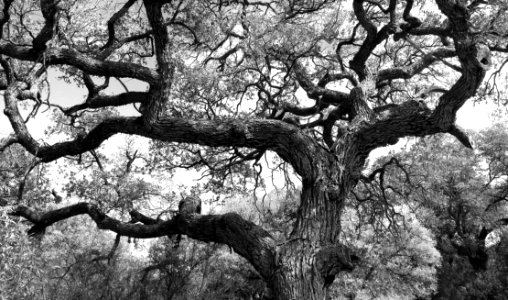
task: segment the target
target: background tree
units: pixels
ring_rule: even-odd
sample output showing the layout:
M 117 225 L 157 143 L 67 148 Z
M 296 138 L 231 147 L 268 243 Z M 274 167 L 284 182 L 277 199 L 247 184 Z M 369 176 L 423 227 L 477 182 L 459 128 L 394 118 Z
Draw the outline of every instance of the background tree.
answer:
M 43 232 L 46 227 L 75 215 L 88 214 L 98 226 L 123 236 L 150 238 L 178 234 L 202 241 L 226 244 L 249 262 L 266 282 L 276 299 L 321 299 L 339 272 L 354 269 L 357 255 L 341 241 L 341 219 L 347 196 L 357 184 L 369 153 L 374 149 L 395 143 L 402 137 L 450 133 L 468 148 L 471 144 L 466 134 L 454 124 L 457 110 L 479 90 L 488 68 L 506 59 L 506 3 L 499 1 L 438 0 L 429 4 L 425 1 L 285 1 L 162 1 L 154 0 L 101 3 L 95 7 L 76 1 L 4 1 L 1 20 L 0 51 L 3 70 L 4 110 L 14 132 L 0 141 L 0 151 L 19 143 L 40 162 L 50 162 L 66 156 L 81 156 L 96 149 L 112 136 L 121 133 L 179 145 L 187 152 L 186 162 L 209 168 L 211 176 L 222 179 L 235 174 L 250 175 L 243 183 L 252 188 L 259 181 L 245 164 L 259 161 L 264 154 L 273 153 L 290 166 L 301 180 L 302 188 L 289 238 L 278 239 L 263 228 L 237 214 L 201 215 L 187 209 L 179 211 L 175 217 L 153 218 L 132 209 L 129 220 L 108 215 L 99 204 L 84 202 L 45 212 L 36 207 L 18 206 L 11 214 L 26 218 L 34 224 L 31 232 Z M 55 108 L 56 119 L 74 128 L 71 137 L 59 142 L 42 142 L 31 134 L 26 124 L 43 107 Z M 75 82 L 88 90 L 84 103 L 51 104 L 49 92 L 56 79 L 48 74 L 55 69 L 69 82 Z M 147 90 L 118 92 L 108 89 L 111 79 L 143 81 Z M 139 113 L 131 117 L 110 113 L 110 108 L 134 103 Z M 103 112 L 92 117 L 82 112 L 95 109 Z M 28 115 L 19 107 L 27 102 Z M 184 207 L 195 204 L 193 196 Z
M 505 243 L 507 239 L 506 232 L 506 218 L 507 208 L 503 200 L 506 181 L 506 168 L 504 164 L 507 138 L 505 126 L 498 124 L 473 136 L 477 149 L 477 153 L 464 147 L 446 136 L 438 135 L 419 141 L 391 159 L 386 159 L 376 176 L 364 182 L 356 195 L 360 202 L 357 206 L 361 214 L 367 216 L 364 221 L 374 227 L 386 224 L 394 225 L 395 232 L 407 231 L 406 226 L 399 226 L 414 218 L 433 233 L 431 237 L 442 259 L 437 277 L 438 287 L 433 299 L 506 299 L 505 278 L 507 267 Z M 411 212 L 411 218 L 404 217 L 404 221 L 399 220 L 405 210 Z

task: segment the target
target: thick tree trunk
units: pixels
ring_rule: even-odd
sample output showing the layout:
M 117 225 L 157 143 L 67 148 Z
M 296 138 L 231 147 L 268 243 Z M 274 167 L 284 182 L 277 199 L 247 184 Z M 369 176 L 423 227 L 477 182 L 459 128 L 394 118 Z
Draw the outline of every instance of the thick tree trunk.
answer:
M 353 0 L 354 15 L 365 32 L 365 38 L 349 65 L 358 78 L 345 74 L 335 74 L 349 79 L 354 86 L 348 94 L 325 88 L 332 76 L 328 73 L 315 84 L 313 79 L 307 78 L 302 64 L 286 60 L 281 57 L 301 57 L 297 52 L 277 56 L 275 65 L 291 65 L 284 80 L 295 74 L 297 81 L 316 105 L 310 108 L 303 108 L 288 102 L 271 99 L 264 107 L 273 109 L 273 115 L 265 119 L 238 119 L 242 114 L 232 114 L 232 118 L 188 119 L 165 114 L 172 97 L 176 57 L 193 52 L 179 52 L 183 39 L 170 26 L 178 14 L 168 23 L 169 1 L 144 0 L 144 6 L 150 29 L 146 34 L 152 38 L 157 65 L 156 70 L 133 63 L 105 60 L 115 49 L 133 40 L 127 38 L 122 42 L 115 34 L 115 23 L 136 1 L 129 0 L 108 22 L 108 40 L 99 54 L 81 52 L 64 43 L 59 46 L 46 45 L 55 35 L 58 16 L 57 1 L 40 1 L 45 25 L 29 45 L 17 45 L 6 41 L 0 43 L 0 53 L 14 59 L 39 63 L 43 52 L 44 66 L 33 67 L 30 75 L 18 82 L 15 76 L 3 84 L 6 113 L 16 134 L 0 141 L 0 151 L 17 142 L 45 163 L 67 155 L 77 155 L 95 149 L 114 134 L 123 133 L 142 136 L 166 142 L 187 143 L 212 147 L 254 148 L 260 151 L 273 150 L 301 176 L 303 185 L 298 214 L 290 239 L 278 245 L 267 231 L 235 214 L 213 215 L 204 216 L 182 209 L 177 217 L 163 222 L 140 217 L 134 213 L 132 223 L 121 222 L 106 215 L 95 205 L 81 203 L 43 214 L 21 206 L 14 213 L 34 222 L 29 234 L 42 234 L 47 226 L 75 215 L 88 214 L 101 229 L 111 230 L 121 235 L 144 238 L 183 234 L 198 240 L 226 244 L 248 260 L 273 289 L 275 299 L 324 299 L 329 286 L 340 271 L 353 269 L 351 252 L 339 242 L 341 213 L 347 196 L 360 176 L 359 172 L 369 152 L 376 148 L 396 143 L 400 137 L 422 136 L 443 132 L 453 133 L 465 146 L 472 147 L 466 135 L 454 125 L 457 110 L 476 92 L 491 63 L 489 48 L 480 43 L 471 26 L 472 5 L 466 7 L 466 1 L 436 0 L 439 10 L 449 18 L 446 26 L 437 26 L 430 31 L 441 36 L 444 46 L 401 68 L 398 64 L 372 73 L 375 78 L 371 78 L 367 65 L 376 47 L 395 32 L 401 39 L 416 30 L 419 22 L 409 15 L 413 1 L 407 1 L 403 19 L 412 25 L 407 30 L 396 20 L 397 2 L 391 0 L 388 9 L 390 22 L 378 30 L 366 9 L 364 0 Z M 21 99 L 40 100 L 30 87 L 38 87 L 47 66 L 60 64 L 75 67 L 87 75 L 140 79 L 150 85 L 147 93 L 129 92 L 110 97 L 99 94 L 91 79 L 86 83 L 91 101 L 66 110 L 67 114 L 87 108 L 136 103 L 140 103 L 141 117 L 108 118 L 84 135 L 68 141 L 50 145 L 40 143 L 31 136 L 17 106 Z M 460 79 L 441 96 L 435 109 L 431 110 L 417 101 L 409 100 L 397 105 L 393 103 L 371 109 L 372 95 L 382 95 L 371 89 L 386 85 L 387 81 L 412 78 L 433 63 L 456 55 L 461 65 L 453 69 L 462 73 Z M 289 112 L 313 121 L 306 126 L 291 125 L 276 118 Z M 5 1 L 4 14 L 0 21 L 0 28 L 8 22 L 10 1 Z M 268 70 L 273 64 L 270 50 L 266 55 Z M 243 58 L 258 57 L 258 53 L 246 51 Z M 249 29 L 245 27 L 245 41 L 250 40 Z M 201 43 L 194 33 L 193 47 Z M 454 48 L 449 47 L 447 38 L 453 38 Z M 2 64 L 6 76 L 10 77 L 6 64 Z M 209 51 L 196 52 L 196 59 Z M 315 130 L 310 135 L 304 128 Z M 342 64 L 338 45 L 337 56 Z M 322 142 L 315 137 L 323 135 Z M 252 69 L 247 63 L 245 71 Z M 355 41 L 356 27 L 352 37 Z
M 345 172 L 344 161 L 340 162 L 339 156 L 331 155 L 330 156 L 317 158 L 319 162 L 314 165 L 312 180 L 303 180 L 302 190 L 297 220 L 290 239 L 277 249 L 275 278 L 271 284 L 275 294 L 275 299 L 327 299 L 327 291 L 336 276 L 340 276 L 340 272 L 353 270 L 352 252 L 338 241 L 341 230 L 341 215 L 347 196 L 355 184 Z

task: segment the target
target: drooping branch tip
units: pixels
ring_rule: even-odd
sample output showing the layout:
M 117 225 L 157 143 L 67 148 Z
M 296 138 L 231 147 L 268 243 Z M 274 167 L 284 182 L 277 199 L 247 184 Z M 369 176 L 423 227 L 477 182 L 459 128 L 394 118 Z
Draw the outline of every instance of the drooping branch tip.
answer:
M 455 125 L 454 125 L 449 129 L 448 133 L 452 135 L 458 139 L 464 146 L 470 149 L 473 149 L 473 147 L 469 139 L 469 138 L 465 132 Z

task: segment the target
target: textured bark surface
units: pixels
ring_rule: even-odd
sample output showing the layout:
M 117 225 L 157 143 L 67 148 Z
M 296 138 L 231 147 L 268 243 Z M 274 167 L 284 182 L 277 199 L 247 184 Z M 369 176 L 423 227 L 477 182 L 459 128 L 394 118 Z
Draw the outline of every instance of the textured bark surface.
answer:
M 351 41 L 339 42 L 336 53 L 340 56 L 342 46 L 359 41 L 361 45 L 349 64 L 351 72 L 345 70 L 340 57 L 343 73 L 326 75 L 321 78 L 309 78 L 304 65 L 295 58 L 288 72 L 315 103 L 313 107 L 300 107 L 285 102 L 270 116 L 204 119 L 185 118 L 170 114 L 165 108 L 172 98 L 176 69 L 172 57 L 175 48 L 164 9 L 168 1 L 144 0 L 143 5 L 150 28 L 147 32 L 127 38 L 116 38 L 115 25 L 136 1 L 128 1 L 108 22 L 107 42 L 95 53 L 85 53 L 69 46 L 59 47 L 48 44 L 54 36 L 59 1 L 40 1 L 45 24 L 30 45 L 19 45 L 4 40 L 0 41 L 0 55 L 33 63 L 32 72 L 24 80 L 9 76 L 9 68 L 4 67 L 6 77 L 0 86 L 4 87 L 5 112 L 15 132 L 0 141 L 0 152 L 13 144 L 20 144 L 42 162 L 50 162 L 65 156 L 81 154 L 97 148 L 111 136 L 121 133 L 141 136 L 166 142 L 194 144 L 212 147 L 245 147 L 264 151 L 271 150 L 291 165 L 302 181 L 302 191 L 294 227 L 289 240 L 279 244 L 261 227 L 233 213 L 221 215 L 201 215 L 186 203 L 175 217 L 166 221 L 157 221 L 135 211 L 131 212 L 133 222 L 125 223 L 109 217 L 92 204 L 82 203 L 44 213 L 20 205 L 12 214 L 25 218 L 35 224 L 28 233 L 37 235 L 56 222 L 81 214 L 88 214 L 99 227 L 130 237 L 147 238 L 181 234 L 200 241 L 226 244 L 250 262 L 271 288 L 275 299 L 325 299 L 328 287 L 341 272 L 353 270 L 356 255 L 340 243 L 341 224 L 340 220 L 346 198 L 361 177 L 361 171 L 370 152 L 379 147 L 395 144 L 401 137 L 424 136 L 442 132 L 453 134 L 466 146 L 471 147 L 468 137 L 454 124 L 458 109 L 475 94 L 491 62 L 489 48 L 478 41 L 471 28 L 469 8 L 461 0 L 436 0 L 437 6 L 449 20 L 441 26 L 426 25 L 410 14 L 413 1 L 390 0 L 386 11 L 388 22 L 379 29 L 366 11 L 367 0 L 353 0 L 353 11 L 358 22 Z M 54 65 L 72 66 L 83 72 L 89 95 L 84 103 L 62 110 L 68 116 L 89 108 L 101 108 L 136 103 L 140 105 L 141 116 L 109 118 L 96 125 L 93 129 L 72 140 L 54 144 L 42 143 L 31 136 L 18 108 L 20 101 L 40 97 L 32 88 L 45 79 L 45 67 Z M 372 107 L 368 100 L 373 91 L 396 79 L 410 79 L 432 65 L 452 57 L 458 58 L 461 76 L 440 98 L 435 109 L 430 109 L 423 103 L 410 98 L 400 103 Z M 374 75 L 367 65 L 376 48 L 393 36 L 397 40 L 412 36 L 432 35 L 453 40 L 453 45 L 446 43 L 406 66 L 378 70 Z M 132 41 L 147 37 L 153 41 L 156 68 L 106 59 L 116 50 Z M 91 75 L 108 77 L 133 78 L 146 82 L 150 87 L 147 92 L 128 92 L 115 95 L 103 95 L 102 88 L 94 85 Z M 339 92 L 326 87 L 329 82 L 347 79 L 352 86 L 349 92 Z M 289 123 L 284 117 L 285 113 L 300 116 L 320 115 L 307 124 Z M 4 1 L 4 12 L 0 25 L 8 24 L 11 1 Z M 402 17 L 405 23 L 399 26 L 397 5 L 406 5 Z M 358 27 L 364 30 L 364 39 L 354 38 Z M 305 130 L 315 127 L 322 137 L 318 138 Z M 266 106 L 278 104 L 273 100 Z

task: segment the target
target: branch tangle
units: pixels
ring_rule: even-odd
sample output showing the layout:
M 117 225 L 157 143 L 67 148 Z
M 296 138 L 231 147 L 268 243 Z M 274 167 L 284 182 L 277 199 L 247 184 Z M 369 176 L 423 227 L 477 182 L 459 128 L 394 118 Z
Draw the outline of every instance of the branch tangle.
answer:
M 359 148 L 364 155 L 377 147 L 395 143 L 400 137 L 409 136 L 423 136 L 443 132 L 448 132 L 459 138 L 464 145 L 471 146 L 465 135 L 454 125 L 457 110 L 471 97 L 475 94 L 491 62 L 489 48 L 477 42 L 469 27 L 469 13 L 461 1 L 449 0 L 438 0 L 439 9 L 450 19 L 452 36 L 455 46 L 455 52 L 458 57 L 462 67 L 462 75 L 450 89 L 442 95 L 436 108 L 432 113 L 424 107 L 420 107 L 416 101 L 409 101 L 399 107 L 397 113 L 392 114 L 386 118 L 381 117 L 376 121 L 359 127 L 354 143 L 359 143 Z M 448 57 L 452 52 L 443 48 L 438 55 L 442 57 Z M 420 64 L 427 64 L 431 57 L 424 58 Z M 389 78 L 390 72 L 380 74 Z
M 10 214 L 14 216 L 21 216 L 35 225 L 27 232 L 32 235 L 43 233 L 48 226 L 71 217 L 84 214 L 88 214 L 100 229 L 110 230 L 120 235 L 138 238 L 151 238 L 179 234 L 184 234 L 194 239 L 206 242 L 215 242 L 228 245 L 248 260 L 265 279 L 270 279 L 274 276 L 275 250 L 274 240 L 269 233 L 253 223 L 244 219 L 237 214 L 231 213 L 220 215 L 208 215 L 202 216 L 195 214 L 179 214 L 172 219 L 165 221 L 160 221 L 147 217 L 136 211 L 130 212 L 134 221 L 140 221 L 146 224 L 134 224 L 130 222 L 122 222 L 106 215 L 95 205 L 87 203 L 80 203 L 44 213 L 38 212 L 28 207 L 20 206 L 13 210 Z

